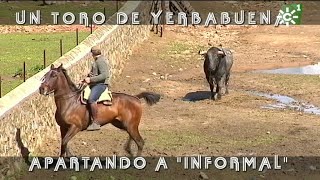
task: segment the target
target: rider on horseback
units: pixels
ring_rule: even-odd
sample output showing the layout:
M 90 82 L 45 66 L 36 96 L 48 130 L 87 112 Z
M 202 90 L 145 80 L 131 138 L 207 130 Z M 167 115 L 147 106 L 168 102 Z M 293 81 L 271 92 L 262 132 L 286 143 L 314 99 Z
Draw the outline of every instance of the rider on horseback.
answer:
M 95 46 L 91 48 L 92 57 L 93 55 L 93 60 L 90 74 L 86 77 L 83 81 L 88 84 L 91 90 L 90 96 L 89 97 L 88 102 L 90 109 L 92 120 L 92 124 L 86 129 L 89 131 L 95 130 L 99 130 L 100 128 L 100 124 L 98 123 L 97 116 L 97 101 L 102 93 L 106 90 L 107 90 L 109 82 L 109 68 L 105 58 L 102 54 L 100 49 L 96 46 Z M 109 100 L 108 104 L 111 105 L 111 103 Z

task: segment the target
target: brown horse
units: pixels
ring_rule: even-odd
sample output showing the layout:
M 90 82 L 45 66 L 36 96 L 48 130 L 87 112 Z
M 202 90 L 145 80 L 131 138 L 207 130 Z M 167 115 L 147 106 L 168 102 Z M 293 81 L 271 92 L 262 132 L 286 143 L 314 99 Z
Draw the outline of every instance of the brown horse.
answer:
M 42 79 L 42 83 L 39 89 L 40 94 L 45 95 L 54 94 L 55 103 L 57 108 L 55 114 L 56 123 L 60 126 L 61 138 L 61 149 L 60 156 L 72 156 L 67 146 L 68 143 L 77 133 L 86 129 L 91 121 L 90 120 L 89 111 L 86 105 L 80 102 L 80 98 L 83 88 L 78 88 L 71 80 L 66 71 L 61 65 L 56 69 L 52 64 L 50 71 L 46 73 Z M 125 150 L 131 155 L 131 143 L 133 139 L 138 147 L 138 151 L 137 156 L 140 156 L 143 150 L 144 142 L 139 132 L 138 128 L 142 114 L 142 105 L 139 99 L 144 98 L 149 106 L 157 103 L 160 99 L 160 95 L 155 93 L 143 92 L 135 96 L 132 96 L 121 93 L 112 93 L 112 106 L 107 106 L 100 103 L 98 105 L 97 115 L 101 126 L 110 123 L 119 129 L 127 131 L 129 137 L 125 145 Z

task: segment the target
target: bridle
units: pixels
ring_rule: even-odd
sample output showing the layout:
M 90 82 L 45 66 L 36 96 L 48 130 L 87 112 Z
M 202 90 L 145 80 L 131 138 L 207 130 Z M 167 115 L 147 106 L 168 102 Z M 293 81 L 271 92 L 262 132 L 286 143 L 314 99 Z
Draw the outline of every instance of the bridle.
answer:
M 82 91 L 86 85 L 83 83 L 82 83 L 78 85 L 79 89 L 77 91 L 73 91 L 70 93 L 56 94 L 53 96 L 57 99 L 69 99 L 77 95 L 78 95 L 78 93 Z M 53 92 L 55 92 L 54 89 Z
M 54 94 L 54 96 L 55 98 L 60 100 L 63 99 L 69 99 L 79 94 L 77 93 L 80 92 L 79 90 L 77 91 L 75 91 L 71 93 L 58 94 Z
M 78 85 L 78 89 L 77 91 L 73 91 L 70 93 L 54 94 L 54 96 L 55 98 L 60 100 L 63 99 L 69 99 L 76 96 L 80 92 L 86 87 L 86 84 L 85 83 L 81 83 Z M 49 95 L 56 92 L 56 90 L 51 90 L 51 91 L 46 94 Z M 45 79 L 45 76 L 43 76 L 40 80 L 42 83 Z M 47 86 L 46 84 L 45 86 Z

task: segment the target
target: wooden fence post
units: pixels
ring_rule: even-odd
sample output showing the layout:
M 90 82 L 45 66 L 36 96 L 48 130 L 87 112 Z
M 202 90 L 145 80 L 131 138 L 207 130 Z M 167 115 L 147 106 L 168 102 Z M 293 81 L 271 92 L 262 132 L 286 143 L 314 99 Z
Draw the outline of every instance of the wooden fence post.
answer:
M 23 79 L 25 83 L 26 80 L 26 64 L 24 60 L 23 65 Z
M 62 39 L 60 39 L 60 55 L 61 57 L 63 55 L 63 51 L 62 48 L 63 50 L 62 45 Z

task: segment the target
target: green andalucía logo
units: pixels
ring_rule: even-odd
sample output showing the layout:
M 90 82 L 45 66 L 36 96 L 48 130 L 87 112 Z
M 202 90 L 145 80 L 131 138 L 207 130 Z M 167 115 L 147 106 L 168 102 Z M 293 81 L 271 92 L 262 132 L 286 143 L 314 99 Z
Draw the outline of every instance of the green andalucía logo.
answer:
M 289 4 L 287 5 L 283 5 L 279 12 L 279 14 L 277 17 L 276 26 L 280 24 L 282 25 L 285 24 L 286 26 L 293 25 L 299 25 L 301 24 L 301 20 L 302 16 L 303 8 L 302 4 Z

